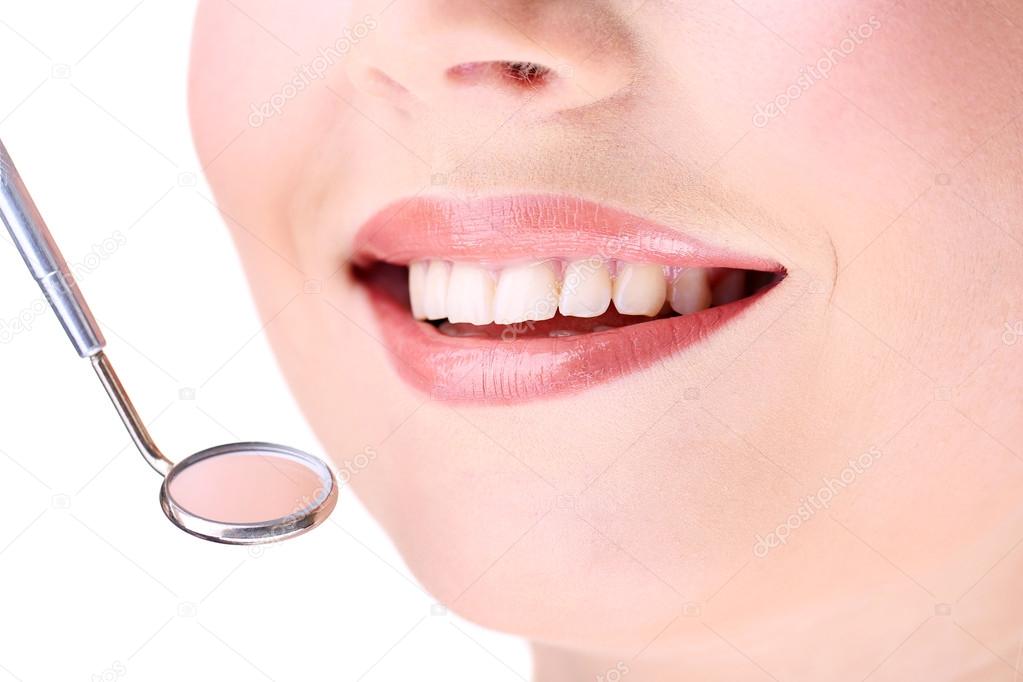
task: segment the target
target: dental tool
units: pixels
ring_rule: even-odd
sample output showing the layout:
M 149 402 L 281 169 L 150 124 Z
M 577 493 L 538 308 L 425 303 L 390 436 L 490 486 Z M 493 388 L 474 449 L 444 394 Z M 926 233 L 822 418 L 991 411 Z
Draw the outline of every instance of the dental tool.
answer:
M 69 269 L 1 140 L 0 145 L 0 216 L 24 260 L 79 355 L 90 362 L 138 450 L 149 465 L 164 477 L 159 496 L 162 509 L 170 521 L 189 534 L 215 542 L 246 545 L 272 542 L 300 535 L 324 521 L 336 505 L 337 485 L 332 470 L 318 458 L 294 448 L 265 442 L 244 442 L 222 445 L 197 452 L 175 463 L 158 448 L 131 401 L 104 350 L 105 339 Z

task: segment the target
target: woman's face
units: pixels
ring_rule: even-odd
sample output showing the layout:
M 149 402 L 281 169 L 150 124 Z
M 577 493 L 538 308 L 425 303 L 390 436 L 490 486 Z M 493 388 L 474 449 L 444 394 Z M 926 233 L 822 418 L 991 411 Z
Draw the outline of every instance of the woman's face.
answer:
M 1023 135 L 1023 11 L 1010 0 L 985 3 L 868 1 L 800 2 L 416 0 L 270 2 L 200 3 L 191 72 L 191 111 L 199 155 L 238 247 L 277 356 L 298 400 L 347 482 L 389 532 L 410 566 L 438 601 L 473 620 L 555 645 L 633 653 L 641 647 L 720 646 L 706 624 L 738 643 L 752 641 L 754 629 L 835 639 L 842 632 L 813 614 L 825 609 L 876 619 L 878 657 L 939 603 L 955 603 L 1018 539 L 1023 463 L 1012 449 L 1020 440 L 1023 250 L 1020 142 Z M 414 260 L 436 260 L 464 265 L 461 280 L 435 265 L 452 290 L 438 302 L 477 314 L 487 281 L 514 267 L 551 262 L 557 279 L 568 261 L 595 257 L 622 281 L 633 264 L 653 263 L 670 278 L 695 266 L 710 267 L 714 301 L 741 298 L 718 291 L 724 269 L 773 272 L 747 282 L 775 280 L 754 296 L 698 313 L 609 329 L 544 323 L 487 327 L 415 323 L 407 301 L 384 300 L 388 282 Z M 528 271 L 503 295 L 515 299 L 544 277 Z M 759 655 L 769 659 L 793 644 L 777 639 Z

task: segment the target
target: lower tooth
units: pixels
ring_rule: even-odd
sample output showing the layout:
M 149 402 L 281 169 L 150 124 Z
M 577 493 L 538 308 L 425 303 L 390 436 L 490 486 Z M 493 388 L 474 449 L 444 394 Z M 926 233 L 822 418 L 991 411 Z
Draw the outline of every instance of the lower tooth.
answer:
M 482 330 L 475 330 L 470 326 L 459 324 L 454 324 L 445 321 L 438 326 L 438 331 L 447 336 L 461 338 L 480 338 L 487 336 Z
M 552 338 L 563 337 L 567 337 L 579 335 L 579 332 L 574 331 L 570 330 L 553 330 L 548 332 L 548 336 Z

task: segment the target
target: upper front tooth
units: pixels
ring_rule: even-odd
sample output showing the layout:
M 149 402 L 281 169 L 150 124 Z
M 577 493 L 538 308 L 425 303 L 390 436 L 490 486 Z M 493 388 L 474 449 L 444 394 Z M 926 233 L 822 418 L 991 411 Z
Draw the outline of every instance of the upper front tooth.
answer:
M 680 314 L 689 314 L 708 308 L 711 302 L 711 293 L 706 272 L 703 268 L 695 267 L 687 267 L 680 270 L 671 286 L 670 297 L 670 305 L 672 309 Z
M 603 260 L 595 258 L 570 262 L 565 269 L 560 296 L 559 309 L 562 315 L 588 318 L 602 315 L 610 304 L 612 289 L 610 274 Z
M 446 301 L 446 312 L 449 323 L 467 322 L 476 325 L 485 325 L 494 322 L 493 303 L 495 287 L 493 277 L 489 271 L 476 266 L 456 262 L 451 268 Z
M 658 264 L 619 263 L 613 287 L 613 298 L 617 311 L 622 314 L 635 315 L 656 316 L 663 308 L 666 292 L 666 283 L 663 267 Z
M 423 306 L 424 302 L 426 281 L 428 266 L 428 261 L 416 261 L 409 264 L 409 294 L 412 313 L 415 319 L 426 319 L 426 315 Z
M 530 264 L 505 268 L 500 274 L 494 298 L 494 321 L 500 325 L 532 320 L 544 320 L 552 318 L 556 312 L 558 303 L 558 273 L 553 261 L 546 261 Z
M 440 260 L 431 260 L 428 265 L 423 288 L 422 311 L 426 319 L 442 319 L 447 316 L 446 307 L 446 301 L 451 267 L 450 263 Z

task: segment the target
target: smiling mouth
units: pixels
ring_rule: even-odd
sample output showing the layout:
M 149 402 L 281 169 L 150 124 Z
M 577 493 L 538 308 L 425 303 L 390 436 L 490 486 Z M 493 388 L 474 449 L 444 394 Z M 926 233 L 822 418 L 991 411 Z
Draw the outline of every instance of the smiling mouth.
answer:
M 779 264 L 695 242 L 684 235 L 622 211 L 574 197 L 515 195 L 468 200 L 413 199 L 386 207 L 363 226 L 356 239 L 354 278 L 365 286 L 383 332 L 383 340 L 401 376 L 414 387 L 438 399 L 506 403 L 581 390 L 637 370 L 704 339 L 755 302 L 786 275 Z

